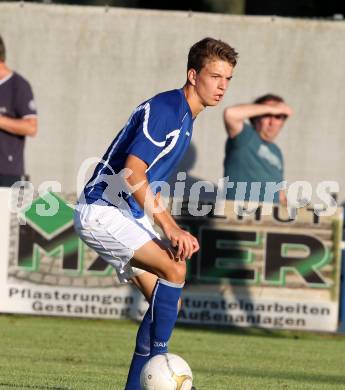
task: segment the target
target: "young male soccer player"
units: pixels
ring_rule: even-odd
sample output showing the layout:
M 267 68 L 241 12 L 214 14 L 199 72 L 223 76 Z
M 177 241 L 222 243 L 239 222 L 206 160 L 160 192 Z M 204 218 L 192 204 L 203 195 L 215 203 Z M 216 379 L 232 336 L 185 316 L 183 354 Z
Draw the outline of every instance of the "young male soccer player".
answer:
M 187 80 L 183 88 L 161 93 L 144 102 L 135 109 L 127 123 L 109 147 L 102 160 L 97 166 L 92 177 L 86 186 L 76 208 L 75 219 L 76 230 L 83 240 L 113 266 L 122 282 L 132 281 L 142 292 L 150 304 L 149 308 L 143 319 L 138 331 L 135 350 L 127 379 L 126 390 L 140 390 L 139 376 L 143 365 L 153 356 L 167 352 L 168 343 L 177 318 L 178 304 L 185 279 L 186 269 L 186 260 L 200 248 L 196 238 L 178 226 L 168 211 L 161 206 L 159 194 L 153 187 L 154 182 L 166 180 L 176 167 L 190 143 L 194 118 L 207 106 L 215 106 L 220 102 L 226 91 L 237 61 L 237 52 L 225 42 L 207 37 L 192 46 L 189 53 L 187 68 Z M 150 215 L 161 228 L 170 242 L 170 248 L 163 243 L 146 216 Z

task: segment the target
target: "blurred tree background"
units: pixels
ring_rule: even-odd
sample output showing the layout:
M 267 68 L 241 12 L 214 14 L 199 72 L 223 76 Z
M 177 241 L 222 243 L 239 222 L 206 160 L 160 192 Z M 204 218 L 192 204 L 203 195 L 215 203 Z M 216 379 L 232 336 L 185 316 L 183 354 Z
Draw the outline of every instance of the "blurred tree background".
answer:
M 264 15 L 272 15 L 296 17 L 325 18 L 329 18 L 336 14 L 340 14 L 345 15 L 345 0 L 177 0 L 173 1 L 169 0 L 81 0 L 40 0 L 33 1 L 29 0 L 26 2 L 57 3 L 63 4 L 90 5 L 124 7 L 148 9 L 173 10 L 182 10 L 200 12 L 211 12 L 231 14 Z M 0 0 L 1 1 L 8 1 L 10 0 Z

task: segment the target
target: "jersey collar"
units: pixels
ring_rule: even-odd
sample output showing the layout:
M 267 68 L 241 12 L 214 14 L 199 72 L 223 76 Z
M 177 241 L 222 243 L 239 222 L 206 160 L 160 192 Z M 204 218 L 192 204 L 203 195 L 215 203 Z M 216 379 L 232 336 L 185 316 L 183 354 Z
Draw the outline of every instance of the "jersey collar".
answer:
M 4 83 L 10 79 L 13 75 L 14 73 L 12 72 L 4 78 L 0 80 L 0 85 L 4 84 Z

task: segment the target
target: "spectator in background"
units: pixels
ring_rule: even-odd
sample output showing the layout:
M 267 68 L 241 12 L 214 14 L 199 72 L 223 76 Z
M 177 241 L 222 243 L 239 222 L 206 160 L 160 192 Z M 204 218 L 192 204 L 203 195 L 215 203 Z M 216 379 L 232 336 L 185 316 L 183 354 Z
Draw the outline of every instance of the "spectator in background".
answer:
M 4 42 L 0 35 L 0 187 L 8 187 L 17 181 L 21 180 L 24 175 L 24 148 L 26 136 L 35 136 L 37 132 L 37 114 L 34 100 L 32 90 L 29 83 L 19 74 L 7 67 L 5 63 L 6 57 L 6 52 Z
M 275 203 L 286 202 L 284 190 L 276 191 L 275 185 L 283 181 L 283 157 L 280 149 L 274 142 L 286 120 L 293 112 L 280 96 L 268 94 L 258 98 L 251 104 L 241 104 L 226 108 L 224 112 L 225 127 L 229 137 L 226 144 L 224 167 L 224 176 L 229 177 L 229 181 L 234 183 L 233 187 L 228 189 L 227 199 L 236 200 L 270 201 Z M 268 182 L 276 184 L 271 186 Z

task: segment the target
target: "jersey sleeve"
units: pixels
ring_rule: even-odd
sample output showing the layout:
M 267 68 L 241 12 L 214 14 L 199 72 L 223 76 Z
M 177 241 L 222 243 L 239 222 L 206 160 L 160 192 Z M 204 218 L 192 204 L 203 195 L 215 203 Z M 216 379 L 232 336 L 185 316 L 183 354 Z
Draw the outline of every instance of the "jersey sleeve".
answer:
M 134 155 L 142 160 L 150 166 L 153 162 L 161 156 L 163 151 L 167 144 L 167 136 L 172 129 L 174 124 L 172 119 L 171 110 L 168 106 L 159 104 L 153 100 L 151 100 L 144 105 L 143 113 L 135 136 L 133 140 L 127 149 L 127 154 Z
M 22 78 L 17 78 L 15 86 L 15 111 L 19 118 L 22 118 L 30 116 L 36 116 L 37 114 L 36 106 L 32 90 L 30 84 L 26 80 Z
M 253 132 L 255 129 L 249 124 L 244 122 L 244 126 L 241 132 L 235 137 L 231 139 L 231 146 L 235 148 L 239 148 L 247 145 L 251 138 L 252 138 Z

